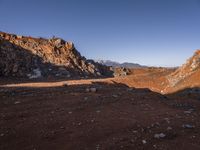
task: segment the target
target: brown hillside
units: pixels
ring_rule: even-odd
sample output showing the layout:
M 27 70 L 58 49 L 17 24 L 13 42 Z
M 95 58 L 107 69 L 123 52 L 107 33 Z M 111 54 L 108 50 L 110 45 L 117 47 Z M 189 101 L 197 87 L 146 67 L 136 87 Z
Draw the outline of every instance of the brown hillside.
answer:
M 0 76 L 7 76 L 26 77 L 33 78 L 53 76 L 62 77 L 60 76 L 69 77 L 78 77 L 85 76 L 83 77 L 92 76 L 106 76 L 111 75 L 109 68 L 99 64 L 92 61 L 88 61 L 86 58 L 82 57 L 80 53 L 77 51 L 72 42 L 67 42 L 62 39 L 58 38 L 45 39 L 43 38 L 36 38 L 21 36 L 0 32 Z
M 200 50 L 197 50 L 191 58 L 187 60 L 188 61 L 184 64 L 174 72 L 168 76 L 165 78 L 167 78 L 169 83 L 165 90 L 169 92 L 175 91 L 186 88 L 194 87 L 198 87 L 200 84 Z

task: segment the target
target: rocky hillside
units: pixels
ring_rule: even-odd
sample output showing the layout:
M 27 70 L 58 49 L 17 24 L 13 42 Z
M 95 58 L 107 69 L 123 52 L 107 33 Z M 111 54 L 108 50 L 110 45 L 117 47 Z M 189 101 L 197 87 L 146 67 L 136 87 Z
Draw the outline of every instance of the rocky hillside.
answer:
M 190 78 L 190 82 L 192 83 L 192 79 L 191 77 L 196 74 L 200 71 L 200 50 L 197 50 L 193 56 L 189 59 L 188 59 L 186 63 L 184 64 L 174 72 L 167 77 L 169 82 L 169 86 L 174 87 L 178 85 L 179 84 L 183 83 Z M 196 82 L 200 81 L 200 80 L 196 80 L 198 81 L 194 81 Z
M 0 76 L 29 77 L 27 78 L 49 77 L 53 77 L 57 76 L 62 77 L 80 77 L 111 76 L 112 74 L 110 68 L 94 62 L 93 61 L 89 61 L 85 58 L 81 56 L 81 54 L 77 51 L 72 42 L 67 42 L 62 39 L 54 37 L 50 39 L 39 38 L 35 38 L 22 36 L 0 32 Z

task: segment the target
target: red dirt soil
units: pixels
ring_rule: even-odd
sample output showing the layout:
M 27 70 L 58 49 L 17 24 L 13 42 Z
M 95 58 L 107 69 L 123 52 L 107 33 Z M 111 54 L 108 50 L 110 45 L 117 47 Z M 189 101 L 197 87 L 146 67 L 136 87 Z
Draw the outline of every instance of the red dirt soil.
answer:
M 166 71 L 161 69 L 155 70 L 136 69 L 132 75 L 123 77 L 104 79 L 74 80 L 61 80 L 57 81 L 53 80 L 34 81 L 26 80 L 20 81 L 8 79 L 1 79 L 0 94 L 0 149 L 3 150 L 131 150 L 135 149 L 140 150 L 148 149 L 163 150 L 200 150 L 200 104 L 199 93 L 191 95 L 180 92 L 164 95 L 157 93 L 160 92 L 167 82 L 164 76 L 170 73 L 170 70 Z M 166 136 L 162 138 L 154 138 L 155 134 L 159 134 L 162 133 Z M 87 92 L 87 88 L 95 88 L 97 92 Z

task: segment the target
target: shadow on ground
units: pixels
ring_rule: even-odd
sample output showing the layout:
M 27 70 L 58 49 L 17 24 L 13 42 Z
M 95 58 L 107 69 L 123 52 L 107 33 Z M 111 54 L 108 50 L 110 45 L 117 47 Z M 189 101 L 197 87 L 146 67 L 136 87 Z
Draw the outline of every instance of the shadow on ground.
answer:
M 199 148 L 200 144 L 198 137 L 191 140 L 191 137 L 197 137 L 200 133 L 199 128 L 185 129 L 182 125 L 187 124 L 197 127 L 200 125 L 199 111 L 200 106 L 198 100 L 191 98 L 183 101 L 179 100 L 181 92 L 166 96 L 153 92 L 148 89 L 141 89 L 131 88 L 124 84 L 114 82 L 113 84 L 101 82 L 93 82 L 92 84 L 72 85 L 65 85 L 58 87 L 38 88 L 28 87 L 0 88 L 0 142 L 0 149 L 12 149 L 19 150 L 24 149 L 31 150 L 36 149 L 49 150 L 53 150 L 57 149 L 62 150 L 70 149 L 79 150 L 91 150 L 99 148 L 107 150 L 113 149 L 117 150 L 124 149 L 155 149 L 154 144 L 159 149 L 173 149 L 177 150 L 182 149 L 189 149 L 194 150 Z M 154 138 L 155 134 L 164 133 L 165 137 L 161 139 Z M 183 140 L 188 145 L 183 145 Z M 188 111 L 186 115 L 183 111 Z M 143 144 L 144 139 L 147 143 Z

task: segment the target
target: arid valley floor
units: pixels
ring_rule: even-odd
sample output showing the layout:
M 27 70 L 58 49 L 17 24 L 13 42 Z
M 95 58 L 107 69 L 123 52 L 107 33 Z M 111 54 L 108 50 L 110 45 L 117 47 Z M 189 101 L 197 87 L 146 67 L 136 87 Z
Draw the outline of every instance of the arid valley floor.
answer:
M 200 150 L 200 94 L 199 92 L 193 93 L 181 91 L 163 95 L 158 92 L 162 87 L 161 82 L 155 80 L 163 78 L 165 70 L 155 69 L 136 69 L 135 74 L 123 77 L 118 77 L 105 79 L 69 80 L 62 79 L 58 80 L 23 80 L 21 81 L 1 79 L 0 94 L 1 98 L 0 105 L 0 149 L 5 150 L 56 150 L 95 150 L 99 150 L 103 149 L 112 150 L 147 149 L 174 150 L 178 149 L 187 150 Z M 155 88 L 149 91 L 148 87 Z

